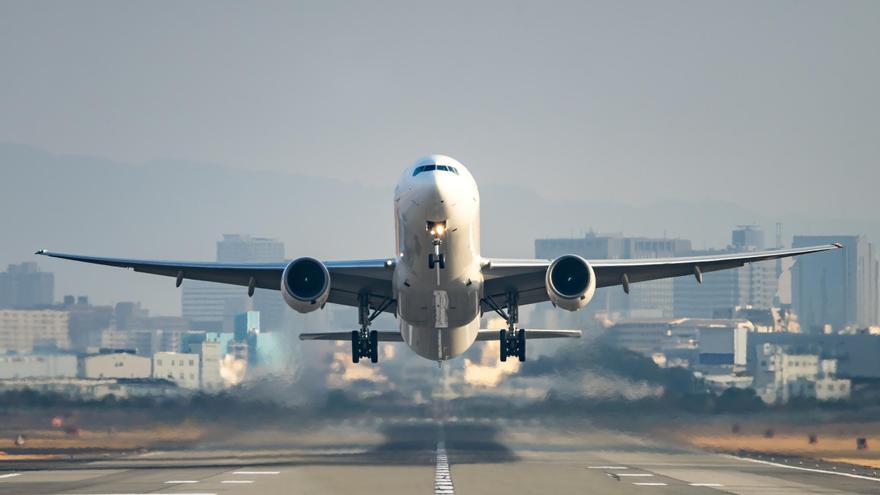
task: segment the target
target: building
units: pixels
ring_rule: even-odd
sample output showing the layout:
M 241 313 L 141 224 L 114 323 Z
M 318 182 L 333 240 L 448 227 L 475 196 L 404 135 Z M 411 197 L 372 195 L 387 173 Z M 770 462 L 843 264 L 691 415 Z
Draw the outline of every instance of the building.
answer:
M 117 349 L 133 349 L 138 355 L 149 356 L 157 352 L 178 352 L 183 350 L 183 336 L 190 332 L 157 329 L 151 330 L 128 330 L 124 331 L 107 329 L 101 332 L 100 348 Z
M 754 387 L 758 395 L 767 403 L 785 403 L 794 398 L 814 398 L 818 400 L 847 400 L 851 393 L 851 380 L 836 378 L 836 361 L 823 359 L 814 354 L 799 354 L 791 353 L 782 346 L 770 344 L 764 344 L 757 347 L 757 364 L 754 379 Z
M 153 366 L 152 368 L 153 378 L 162 379 L 166 379 L 175 383 L 182 388 L 193 389 L 198 389 L 200 386 L 200 357 L 198 354 L 174 352 L 159 352 L 154 354 L 152 360 Z
M 71 354 L 33 354 L 19 355 L 0 355 L 0 379 L 39 378 L 73 378 L 77 376 L 78 369 L 76 356 Z
M 825 236 L 799 235 L 794 237 L 793 247 L 800 247 L 841 242 L 845 248 L 796 258 L 792 271 L 792 304 L 799 317 L 802 329 L 807 332 L 822 332 L 826 324 L 838 332 L 848 326 L 866 327 L 880 322 L 879 308 L 880 304 L 878 257 L 873 245 L 863 236 Z
M 703 319 L 680 318 L 678 319 L 635 319 L 621 320 L 609 328 L 607 334 L 613 344 L 655 359 L 659 353 L 664 355 L 664 362 L 690 366 L 704 365 L 709 366 L 745 366 L 747 362 L 747 345 L 748 333 L 754 329 L 754 325 L 747 320 Z
M 599 235 L 591 232 L 580 238 L 536 239 L 535 244 L 535 256 L 540 259 L 552 259 L 565 254 L 575 254 L 587 259 L 608 259 L 653 258 L 678 256 L 691 252 L 691 241 L 679 239 L 632 237 L 625 237 L 619 234 Z M 669 318 L 673 316 L 674 298 L 672 278 L 633 284 L 628 296 L 618 287 L 598 289 L 594 298 L 586 309 L 587 312 L 603 312 L 615 319 L 622 318 Z
M 102 332 L 111 327 L 114 315 L 114 306 L 96 306 L 89 303 L 88 297 L 82 296 L 65 295 L 62 304 L 53 308 L 65 311 L 69 314 L 69 333 L 71 349 L 80 352 L 88 352 L 90 348 L 96 348 L 101 346 L 101 338 Z
M 25 309 L 52 306 L 54 299 L 54 274 L 49 272 L 41 272 L 35 262 L 25 262 L 17 265 L 9 264 L 6 272 L 0 272 L 0 308 L 8 308 Z
M 191 321 L 194 329 L 216 332 L 231 332 L 234 315 L 252 309 L 258 310 L 262 314 L 264 329 L 268 331 L 282 329 L 286 306 L 276 290 L 256 289 L 252 302 L 247 296 L 246 290 L 240 287 L 233 287 L 208 282 L 186 281 L 183 286 L 182 297 L 183 317 Z M 284 261 L 284 246 L 282 242 L 274 239 L 234 234 L 225 234 L 217 244 L 217 262 L 242 263 L 279 262 Z
M 749 371 L 754 374 L 757 355 L 756 349 L 765 344 L 781 346 L 793 353 L 802 354 L 816 354 L 825 359 L 832 359 L 836 361 L 836 376 L 854 379 L 864 379 L 875 380 L 880 379 L 880 349 L 880 335 L 872 335 L 867 333 L 851 334 L 812 334 L 780 332 L 778 333 L 753 333 L 749 335 L 748 361 Z
M 84 356 L 81 361 L 81 377 L 98 379 L 109 378 L 149 378 L 152 374 L 152 362 L 150 358 L 127 352 L 108 352 L 96 355 Z
M 747 363 L 747 346 L 749 329 L 746 325 L 733 323 L 735 320 L 719 320 L 724 323 L 708 323 L 698 327 L 698 346 L 699 350 L 698 363 L 703 366 L 730 366 L 745 367 Z
M 200 367 L 199 376 L 201 389 L 207 391 L 215 391 L 223 388 L 224 382 L 221 376 L 220 365 L 222 357 L 220 349 L 221 345 L 219 341 L 210 341 L 206 340 L 190 346 L 190 352 L 197 354 L 200 358 Z
M 0 353 L 16 352 L 22 354 L 29 354 L 35 350 L 66 350 L 70 348 L 69 331 L 69 312 L 45 309 L 39 310 L 16 310 L 6 309 L 0 311 Z
M 701 284 L 692 277 L 681 277 L 674 279 L 674 316 L 679 317 L 712 318 L 715 312 L 739 306 L 748 306 L 765 309 L 773 306 L 778 288 L 779 266 L 775 260 L 748 264 L 741 268 L 705 273 Z M 713 250 L 693 251 L 686 254 L 690 256 L 710 256 L 760 250 L 764 249 L 763 232 L 758 226 L 746 225 L 733 230 L 731 236 L 731 245 L 722 250 Z

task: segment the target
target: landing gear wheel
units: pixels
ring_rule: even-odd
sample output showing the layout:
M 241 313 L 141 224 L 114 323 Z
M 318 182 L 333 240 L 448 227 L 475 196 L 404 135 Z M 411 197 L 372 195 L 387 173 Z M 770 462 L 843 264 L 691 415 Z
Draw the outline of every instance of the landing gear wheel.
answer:
M 507 353 L 507 330 L 500 330 L 500 361 L 506 362 L 508 354 Z
M 430 253 L 428 256 L 428 266 L 430 270 L 434 270 L 435 266 L 439 266 L 440 270 L 445 268 L 445 257 L 443 253 L 441 253 L 435 258 L 434 254 Z
M 518 341 L 518 347 L 517 351 L 518 358 L 520 362 L 526 362 L 526 338 L 524 329 L 519 329 L 517 337 Z
M 373 363 L 377 363 L 378 359 L 378 332 L 375 330 L 369 332 L 369 343 L 370 347 L 369 352 L 370 361 Z M 524 357 L 520 359 L 524 361 Z
M 356 330 L 352 332 L 352 363 L 358 363 L 360 358 L 360 332 Z

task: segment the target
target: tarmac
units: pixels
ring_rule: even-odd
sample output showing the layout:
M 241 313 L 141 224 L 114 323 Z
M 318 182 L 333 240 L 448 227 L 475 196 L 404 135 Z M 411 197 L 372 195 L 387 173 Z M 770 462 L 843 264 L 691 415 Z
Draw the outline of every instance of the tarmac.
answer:
M 853 471 L 849 466 L 816 465 L 796 459 L 746 458 L 696 451 L 631 434 L 594 427 L 569 430 L 564 427 L 530 423 L 511 424 L 483 419 L 442 423 L 417 420 L 336 425 L 311 434 L 307 443 L 298 442 L 296 433 L 277 433 L 272 441 L 249 442 L 247 431 L 224 441 L 206 442 L 182 449 L 95 455 L 74 455 L 64 459 L 0 463 L 0 495 L 47 494 L 103 495 L 142 494 L 443 494 L 712 494 L 727 493 L 747 495 L 790 494 L 880 494 L 880 479 L 867 471 Z

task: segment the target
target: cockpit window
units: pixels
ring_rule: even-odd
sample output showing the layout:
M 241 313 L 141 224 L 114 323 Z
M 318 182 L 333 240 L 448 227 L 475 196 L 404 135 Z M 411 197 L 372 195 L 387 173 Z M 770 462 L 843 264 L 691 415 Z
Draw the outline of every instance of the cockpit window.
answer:
M 456 175 L 460 175 L 458 171 L 455 167 L 443 165 L 430 164 L 432 165 L 425 165 L 419 166 L 415 168 L 412 175 L 415 176 L 423 172 L 432 171 L 443 171 L 455 173 Z

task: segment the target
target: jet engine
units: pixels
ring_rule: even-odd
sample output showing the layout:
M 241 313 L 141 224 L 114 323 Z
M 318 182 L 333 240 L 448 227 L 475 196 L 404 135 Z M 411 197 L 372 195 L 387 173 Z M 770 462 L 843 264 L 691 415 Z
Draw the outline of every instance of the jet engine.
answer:
M 285 302 L 297 312 L 306 313 L 314 311 L 322 307 L 327 300 L 330 292 L 330 275 L 325 265 L 316 259 L 304 257 L 293 260 L 289 263 L 283 272 L 281 283 L 281 290 Z
M 585 259 L 575 255 L 564 255 L 554 260 L 547 269 L 545 280 L 546 289 L 550 300 L 554 305 L 569 311 L 576 311 L 584 307 L 592 298 L 596 289 L 595 273 L 592 267 Z

